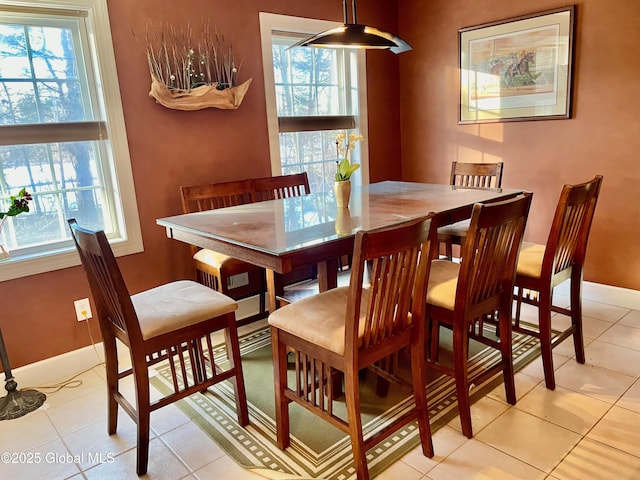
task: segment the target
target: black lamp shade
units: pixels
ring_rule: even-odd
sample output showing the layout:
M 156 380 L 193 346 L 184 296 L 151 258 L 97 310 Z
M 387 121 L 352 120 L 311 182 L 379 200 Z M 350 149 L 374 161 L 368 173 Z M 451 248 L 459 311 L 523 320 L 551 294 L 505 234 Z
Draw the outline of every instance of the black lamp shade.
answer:
M 346 0 L 343 0 L 344 12 L 344 24 L 342 25 L 314 35 L 296 43 L 289 48 L 301 46 L 327 48 L 352 48 L 375 49 L 389 49 L 394 53 L 398 54 L 413 49 L 410 45 L 400 38 L 388 32 L 369 26 L 356 23 L 355 18 L 355 1 L 352 3 L 354 23 L 348 23 L 347 18 L 347 11 Z

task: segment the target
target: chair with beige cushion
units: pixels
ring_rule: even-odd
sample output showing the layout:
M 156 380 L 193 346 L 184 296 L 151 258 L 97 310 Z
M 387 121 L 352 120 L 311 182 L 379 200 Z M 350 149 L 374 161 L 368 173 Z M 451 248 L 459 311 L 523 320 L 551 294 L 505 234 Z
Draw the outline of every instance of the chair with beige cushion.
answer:
M 277 442 L 282 450 L 290 445 L 289 403 L 296 402 L 350 435 L 357 479 L 369 479 L 366 452 L 410 421 L 418 420 L 423 455 L 431 457 L 433 453 L 426 400 L 423 302 L 412 302 L 412 298 L 424 298 L 429 266 L 430 220 L 425 218 L 384 229 L 356 233 L 350 286 L 335 288 L 281 308 L 270 314 L 275 383 Z M 411 408 L 395 422 L 376 432 L 371 432 L 364 438 L 361 413 L 358 372 L 363 369 L 405 348 L 410 350 L 415 407 Z M 335 370 L 343 373 L 347 418 L 338 417 L 334 412 L 332 374 Z M 295 365 L 295 380 L 289 385 L 287 351 L 293 351 L 292 357 Z M 365 270 L 368 270 L 368 284 L 364 287 Z
M 265 300 L 266 284 L 264 270 L 260 267 L 208 249 L 198 249 L 193 246 L 193 258 L 195 262 L 197 281 L 237 300 L 253 296 L 259 295 L 259 308 L 257 313 L 239 321 L 240 325 L 245 324 L 266 317 L 267 313 Z M 251 180 L 234 181 L 186 186 L 180 186 L 182 204 L 184 213 L 196 212 L 251 203 L 254 201 L 253 185 Z
M 547 241 L 545 245 L 525 242 L 522 247 L 517 267 L 515 299 L 517 303 L 513 330 L 535 336 L 540 339 L 546 387 L 550 389 L 555 389 L 552 349 L 566 338 L 573 336 L 574 347 L 577 363 L 585 363 L 585 358 L 582 325 L 582 301 L 581 296 L 582 276 L 587 244 L 594 213 L 602 182 L 602 176 L 598 175 L 591 181 L 576 185 L 564 185 L 557 206 Z M 570 280 L 570 308 L 563 308 L 553 305 L 553 293 L 555 287 L 566 280 Z M 522 303 L 534 305 L 538 310 L 538 326 L 520 320 Z M 570 317 L 571 325 L 563 331 L 552 330 L 551 312 L 558 312 Z
M 450 185 L 458 187 L 469 188 L 501 188 L 502 180 L 503 162 L 489 163 L 470 163 L 452 162 L 450 181 Z M 445 254 L 447 259 L 451 260 L 453 253 L 452 245 L 462 245 L 466 236 L 469 225 L 469 220 L 465 220 L 439 228 L 438 233 L 438 241 L 445 246 Z
M 193 281 L 175 281 L 132 295 L 128 291 L 104 231 L 94 232 L 79 227 L 72 218 L 69 225 L 87 277 L 103 339 L 108 395 L 108 412 L 107 426 L 109 435 L 116 434 L 119 405 L 137 425 L 137 452 L 136 471 L 139 476 L 146 473 L 148 464 L 150 416 L 151 412 L 187 396 L 200 392 L 221 381 L 228 380 L 232 382 L 235 393 L 238 421 L 243 426 L 249 423 L 246 395 L 243 378 L 235 314 L 237 303 L 231 298 Z M 151 367 L 158 365 L 170 365 L 173 392 L 151 402 L 149 380 Z M 213 361 L 212 332 L 224 330 L 230 368 L 223 371 Z M 128 347 L 132 367 L 120 371 L 116 338 Z M 132 401 L 126 399 L 120 388 L 120 381 L 132 374 L 136 398 Z
M 511 199 L 494 203 L 474 205 L 466 240 L 462 247 L 461 263 L 436 259 L 432 263 L 426 299 L 425 321 L 430 325 L 428 366 L 455 378 L 458 407 L 463 434 L 469 438 L 473 436 L 470 408 L 469 388 L 473 385 L 478 385 L 498 372 L 502 372 L 508 404 L 516 404 L 512 352 L 511 325 L 511 307 L 516 263 L 531 202 L 531 194 L 527 193 Z M 469 344 L 470 338 L 500 351 L 500 361 L 484 369 L 475 369 L 470 374 L 469 355 Z M 453 366 L 443 360 L 439 354 L 441 325 L 452 329 L 452 340 Z M 488 323 L 489 318 L 495 321 L 494 325 Z

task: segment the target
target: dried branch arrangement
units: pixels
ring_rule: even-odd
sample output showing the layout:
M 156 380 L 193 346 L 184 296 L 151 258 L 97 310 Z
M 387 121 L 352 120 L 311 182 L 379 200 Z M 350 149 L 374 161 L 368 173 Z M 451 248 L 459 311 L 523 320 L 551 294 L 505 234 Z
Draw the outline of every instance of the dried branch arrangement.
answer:
M 148 64 L 152 80 L 152 88 L 150 94 L 160 103 L 170 108 L 185 110 L 193 110 L 210 107 L 237 109 L 249 86 L 251 79 L 238 86 L 237 77 L 240 66 L 236 63 L 232 45 L 218 31 L 212 32 L 209 22 L 203 22 L 200 35 L 196 38 L 190 25 L 180 31 L 168 24 L 159 31 L 150 26 L 147 31 L 146 43 Z M 173 99 L 181 99 L 177 104 Z M 212 88 L 220 93 L 211 92 Z M 207 104 L 212 101 L 218 104 Z

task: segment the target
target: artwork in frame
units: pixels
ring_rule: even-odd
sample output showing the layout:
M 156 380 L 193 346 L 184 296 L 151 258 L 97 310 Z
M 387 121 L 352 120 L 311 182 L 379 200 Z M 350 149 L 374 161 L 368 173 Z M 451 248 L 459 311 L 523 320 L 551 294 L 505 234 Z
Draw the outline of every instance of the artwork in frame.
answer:
M 460 98 L 459 123 L 476 123 L 570 118 L 571 112 L 573 38 L 575 6 L 570 6 L 466 28 L 459 30 Z

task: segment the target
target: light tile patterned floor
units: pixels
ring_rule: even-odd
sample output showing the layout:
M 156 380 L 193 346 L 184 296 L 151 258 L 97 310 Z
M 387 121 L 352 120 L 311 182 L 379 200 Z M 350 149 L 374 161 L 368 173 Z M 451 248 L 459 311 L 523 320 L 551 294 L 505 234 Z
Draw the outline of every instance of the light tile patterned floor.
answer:
M 505 403 L 503 387 L 499 387 L 472 407 L 475 438 L 470 441 L 461 435 L 457 418 L 434 435 L 435 457 L 428 460 L 417 448 L 376 478 L 381 480 L 520 479 L 580 480 L 609 478 L 624 479 L 640 478 L 640 312 L 609 304 L 584 301 L 587 365 L 578 365 L 574 360 L 570 339 L 554 350 L 557 390 L 549 391 L 544 386 L 541 364 L 539 359 L 516 375 L 518 402 L 514 407 Z M 81 375 L 82 386 L 49 395 L 44 407 L 22 418 L 0 423 L 0 452 L 8 452 L 15 459 L 34 460 L 39 454 L 41 461 L 32 463 L 0 463 L 0 479 L 35 479 L 135 479 L 135 426 L 125 414 L 120 415 L 118 434 L 110 437 L 106 433 L 104 372 L 98 367 Z M 182 479 L 258 479 L 263 478 L 241 468 L 174 406 L 168 406 L 152 414 L 149 473 L 146 478 L 173 480 Z M 527 311 L 528 319 L 536 313 Z

